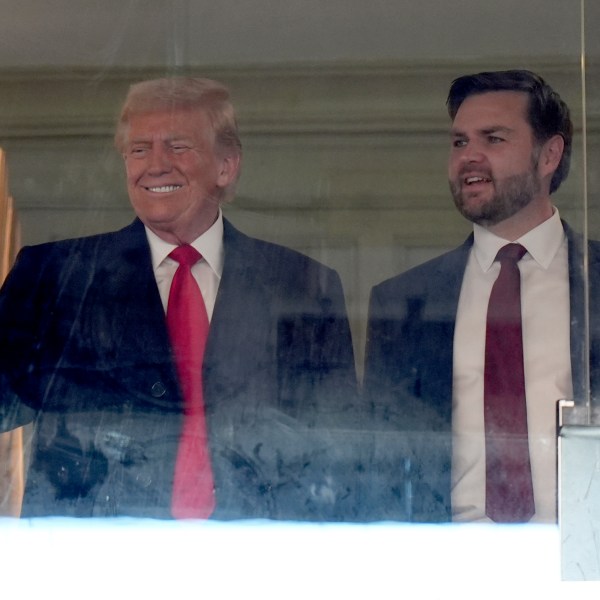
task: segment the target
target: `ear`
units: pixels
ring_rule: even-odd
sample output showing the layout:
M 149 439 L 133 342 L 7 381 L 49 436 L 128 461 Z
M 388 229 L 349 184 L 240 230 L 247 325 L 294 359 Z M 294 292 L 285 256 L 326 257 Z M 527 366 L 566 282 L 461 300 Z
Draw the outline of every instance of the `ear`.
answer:
M 564 151 L 564 140 L 562 136 L 557 134 L 545 142 L 542 146 L 540 154 L 538 166 L 542 176 L 551 176 L 555 172 L 559 165 Z
M 234 182 L 237 178 L 240 168 L 241 156 L 238 154 L 228 154 L 223 156 L 219 160 L 219 170 L 217 182 L 219 187 L 225 188 Z

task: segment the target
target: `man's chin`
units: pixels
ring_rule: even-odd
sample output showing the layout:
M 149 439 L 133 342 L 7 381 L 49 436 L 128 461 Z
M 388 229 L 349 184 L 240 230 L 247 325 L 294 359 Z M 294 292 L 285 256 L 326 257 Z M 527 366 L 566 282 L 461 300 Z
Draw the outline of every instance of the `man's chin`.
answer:
M 456 207 L 462 216 L 475 223 L 482 224 L 482 222 L 487 222 L 494 217 L 491 213 L 489 201 L 479 198 L 472 197 L 466 198 L 462 196 L 454 199 Z
M 469 207 L 458 207 L 459 212 L 468 220 L 471 222 L 486 228 L 494 226 L 513 216 L 517 211 L 512 212 L 501 210 L 490 210 L 491 207 L 486 207 L 488 210 L 477 209 Z

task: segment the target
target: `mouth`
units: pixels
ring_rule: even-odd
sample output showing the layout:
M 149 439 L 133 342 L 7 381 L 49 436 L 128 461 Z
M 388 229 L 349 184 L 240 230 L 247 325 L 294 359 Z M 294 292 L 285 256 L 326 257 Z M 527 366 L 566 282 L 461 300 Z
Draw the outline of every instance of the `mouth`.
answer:
M 482 183 L 491 183 L 492 180 L 490 178 L 478 176 L 470 176 L 463 179 L 464 184 L 468 186 L 477 184 Z
M 159 194 L 170 193 L 174 192 L 184 187 L 180 185 L 164 185 L 162 186 L 154 186 L 150 187 L 148 186 L 144 186 L 144 190 L 145 189 L 150 192 Z

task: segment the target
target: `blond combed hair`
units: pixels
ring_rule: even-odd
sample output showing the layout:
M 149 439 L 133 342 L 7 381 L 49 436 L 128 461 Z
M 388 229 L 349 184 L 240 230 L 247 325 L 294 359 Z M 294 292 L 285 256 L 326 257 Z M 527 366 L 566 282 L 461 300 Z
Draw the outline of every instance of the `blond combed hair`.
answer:
M 180 110 L 198 110 L 207 115 L 213 129 L 215 149 L 216 154 L 241 157 L 242 149 L 234 108 L 230 100 L 230 93 L 227 87 L 216 81 L 207 78 L 185 77 L 171 77 L 142 81 L 131 85 L 120 112 L 114 139 L 117 150 L 123 154 L 126 149 L 128 124 L 132 116 L 155 112 L 168 112 Z M 225 200 L 231 200 L 235 182 L 224 191 Z

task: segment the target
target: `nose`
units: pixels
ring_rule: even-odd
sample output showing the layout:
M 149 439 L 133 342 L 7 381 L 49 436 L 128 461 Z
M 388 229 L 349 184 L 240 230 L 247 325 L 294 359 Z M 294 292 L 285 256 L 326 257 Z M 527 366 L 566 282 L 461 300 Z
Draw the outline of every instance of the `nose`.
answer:
M 479 145 L 473 142 L 469 142 L 466 146 L 463 147 L 460 156 L 460 162 L 464 164 L 477 163 L 482 162 L 484 158 L 484 155 Z
M 154 175 L 158 175 L 166 173 L 170 171 L 172 167 L 172 165 L 167 151 L 159 145 L 153 147 L 149 155 L 148 174 Z

